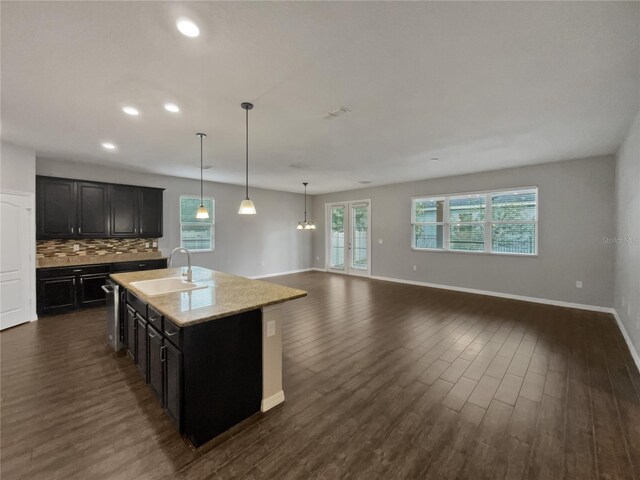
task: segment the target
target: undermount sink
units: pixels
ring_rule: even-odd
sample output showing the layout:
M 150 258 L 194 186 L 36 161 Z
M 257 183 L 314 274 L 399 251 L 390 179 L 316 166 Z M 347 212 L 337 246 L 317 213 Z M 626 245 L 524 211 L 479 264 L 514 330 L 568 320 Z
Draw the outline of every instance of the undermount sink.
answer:
M 138 290 L 146 296 L 154 296 L 177 292 L 188 291 L 197 289 L 206 288 L 206 285 L 185 281 L 180 277 L 172 277 L 159 279 L 139 281 L 130 283 L 130 286 Z

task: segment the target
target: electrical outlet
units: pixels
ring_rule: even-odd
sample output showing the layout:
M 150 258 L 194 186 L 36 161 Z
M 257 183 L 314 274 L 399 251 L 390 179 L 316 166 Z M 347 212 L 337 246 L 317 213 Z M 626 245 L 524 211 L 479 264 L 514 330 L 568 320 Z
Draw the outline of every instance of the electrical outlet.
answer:
M 149 248 L 150 247 L 150 243 L 148 242 L 145 243 L 145 248 Z
M 157 248 L 158 244 L 158 242 L 157 241 L 153 241 L 152 244 L 153 248 Z
M 415 265 L 413 265 L 413 271 L 417 271 L 417 266 Z
M 74 252 L 78 252 L 80 249 L 80 245 L 78 244 L 74 244 L 73 246 L 73 250 Z
M 267 331 L 266 335 L 267 337 L 271 337 L 275 335 L 275 321 L 273 320 L 267 322 Z
M 579 280 L 577 281 L 576 282 L 576 288 L 582 288 L 583 286 L 583 282 Z

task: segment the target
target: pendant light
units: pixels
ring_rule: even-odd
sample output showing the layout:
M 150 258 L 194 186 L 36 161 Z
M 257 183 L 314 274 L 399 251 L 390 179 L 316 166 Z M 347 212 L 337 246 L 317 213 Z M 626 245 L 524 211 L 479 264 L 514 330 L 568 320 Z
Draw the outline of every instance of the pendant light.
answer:
M 201 199 L 201 204 L 197 210 L 196 217 L 198 219 L 208 219 L 209 215 L 208 211 L 204 205 L 203 200 L 203 137 L 207 137 L 205 133 L 198 133 L 195 135 L 200 137 L 200 150 L 201 164 L 200 169 L 201 177 L 200 181 Z
M 250 199 L 248 193 L 248 170 L 249 166 L 248 153 L 248 116 L 249 110 L 253 109 L 253 104 L 245 102 L 240 105 L 246 111 L 246 172 L 245 199 L 241 203 L 238 213 L 248 215 L 256 215 L 256 210 L 254 204 Z
M 307 188 L 308 182 L 303 182 L 304 188 L 304 221 L 298 222 L 297 229 L 300 230 L 315 230 L 316 228 L 315 224 L 311 221 L 307 221 L 307 206 L 306 202 L 307 194 Z

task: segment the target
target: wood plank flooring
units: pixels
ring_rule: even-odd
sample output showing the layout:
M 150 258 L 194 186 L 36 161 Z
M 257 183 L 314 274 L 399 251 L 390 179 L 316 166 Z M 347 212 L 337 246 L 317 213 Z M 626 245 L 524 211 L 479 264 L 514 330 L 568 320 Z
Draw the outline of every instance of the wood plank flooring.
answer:
M 109 350 L 104 344 L 105 309 L 94 309 L 42 319 L 1 333 L 1 479 L 251 479 L 434 478 L 468 479 L 640 479 L 640 376 L 611 315 L 310 271 L 268 280 L 310 291 L 308 297 L 285 305 L 287 319 L 283 327 L 285 404 L 250 421 L 193 453 L 173 429 L 130 360 Z

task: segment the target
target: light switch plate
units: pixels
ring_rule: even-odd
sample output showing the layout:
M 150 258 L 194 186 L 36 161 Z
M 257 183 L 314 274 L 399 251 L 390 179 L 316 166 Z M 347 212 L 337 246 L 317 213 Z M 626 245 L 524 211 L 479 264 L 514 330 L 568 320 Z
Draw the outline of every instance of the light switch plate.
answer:
M 157 241 L 154 241 L 152 244 L 153 248 L 156 248 L 158 245 Z
M 577 281 L 576 282 L 576 288 L 582 288 L 583 286 L 583 282 L 579 280 Z
M 273 320 L 267 322 L 267 331 L 266 335 L 267 337 L 271 337 L 275 335 L 275 321 Z

